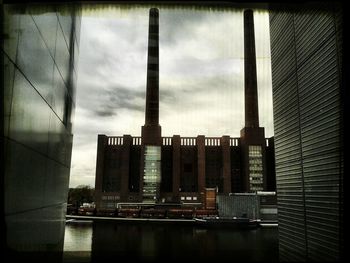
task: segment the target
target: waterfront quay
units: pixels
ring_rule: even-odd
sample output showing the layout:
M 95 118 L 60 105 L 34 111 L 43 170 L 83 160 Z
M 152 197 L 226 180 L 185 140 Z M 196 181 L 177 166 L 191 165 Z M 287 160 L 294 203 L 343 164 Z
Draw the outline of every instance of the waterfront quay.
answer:
M 70 215 L 66 215 L 66 222 L 68 223 L 73 221 L 74 220 L 81 220 L 106 221 L 122 223 L 150 223 L 148 222 L 157 223 L 175 223 L 192 225 L 195 223 L 195 219 L 181 219 L 159 218 L 139 218 L 125 217 L 127 218 L 116 217 L 90 216 Z
M 89 220 L 103 222 L 127 223 L 142 224 L 173 224 L 193 226 L 204 227 L 222 227 L 241 228 L 241 229 L 245 228 L 252 229 L 258 227 L 278 227 L 277 221 L 271 221 L 253 220 L 238 218 L 218 218 L 220 217 L 204 218 L 199 219 L 197 218 L 188 219 L 176 218 L 178 219 L 170 218 L 136 218 L 128 217 L 124 218 L 118 217 L 89 216 L 71 215 L 66 215 L 66 223 L 76 222 L 74 221 L 80 222 L 85 220 Z

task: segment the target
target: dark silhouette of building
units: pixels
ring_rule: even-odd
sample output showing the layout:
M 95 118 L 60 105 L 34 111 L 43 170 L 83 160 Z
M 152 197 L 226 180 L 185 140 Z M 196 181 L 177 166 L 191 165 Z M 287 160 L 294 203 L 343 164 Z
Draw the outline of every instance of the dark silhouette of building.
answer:
M 279 229 L 279 252 L 282 261 L 342 261 L 343 245 L 343 132 L 342 91 L 343 87 L 342 70 L 342 7 L 334 2 L 318 2 L 295 5 L 271 5 L 270 19 L 274 116 L 276 174 Z
M 115 208 L 118 203 L 128 202 L 195 203 L 202 203 L 205 188 L 217 188 L 218 193 L 227 194 L 234 192 L 247 192 L 267 189 L 266 178 L 274 177 L 273 160 L 273 143 L 268 145 L 269 139 L 264 138 L 264 128 L 259 127 L 254 34 L 253 15 L 251 10 L 245 11 L 244 19 L 245 43 L 245 82 L 246 124 L 241 133 L 241 138 L 233 138 L 229 136 L 215 137 L 206 137 L 202 134 L 195 137 L 181 137 L 177 135 L 170 137 L 161 137 L 161 128 L 159 124 L 159 58 L 158 25 L 159 13 L 158 9 L 150 8 L 146 103 L 145 124 L 142 128 L 141 137 L 133 137 L 126 135 L 119 137 L 109 137 L 103 134 L 98 135 L 95 193 L 97 209 L 104 208 Z M 270 151 L 267 159 L 273 164 L 266 165 L 266 151 Z M 271 183 L 268 190 L 275 190 Z M 271 178 L 270 183 L 275 181 Z

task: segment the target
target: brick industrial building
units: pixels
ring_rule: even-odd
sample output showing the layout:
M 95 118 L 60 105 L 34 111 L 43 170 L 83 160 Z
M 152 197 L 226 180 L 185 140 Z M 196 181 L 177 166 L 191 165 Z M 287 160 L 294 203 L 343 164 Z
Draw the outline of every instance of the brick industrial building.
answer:
M 233 138 L 229 136 L 215 137 L 206 137 L 202 134 L 195 137 L 181 137 L 177 135 L 170 137 L 162 137 L 159 122 L 159 10 L 152 7 L 150 11 L 146 101 L 145 124 L 142 128 L 141 137 L 134 137 L 127 135 L 110 137 L 105 135 L 98 135 L 95 192 L 97 209 L 102 208 L 116 208 L 118 203 L 128 202 L 159 203 L 202 203 L 205 188 L 217 188 L 218 193 L 227 194 L 234 192 L 253 192 L 262 190 L 275 191 L 274 145 L 274 138 L 265 138 L 264 128 L 259 126 L 255 47 L 253 13 L 250 9 L 244 12 L 245 72 L 245 126 L 241 131 L 241 138 Z

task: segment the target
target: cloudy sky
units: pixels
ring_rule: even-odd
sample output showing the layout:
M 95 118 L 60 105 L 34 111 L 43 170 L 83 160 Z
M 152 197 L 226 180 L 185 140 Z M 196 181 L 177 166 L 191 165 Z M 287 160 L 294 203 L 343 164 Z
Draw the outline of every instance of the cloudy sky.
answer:
M 244 81 L 243 10 L 202 10 L 159 7 L 160 13 L 159 21 L 160 83 L 160 122 L 163 136 L 171 136 L 175 134 L 194 137 L 200 135 L 219 137 L 226 135 L 239 138 L 240 131 L 244 124 Z M 95 178 L 97 135 L 120 136 L 127 134 L 140 137 L 141 127 L 144 123 L 147 58 L 148 21 L 149 7 L 135 7 L 128 9 L 115 7 L 101 10 L 84 10 L 81 24 L 80 47 L 75 117 L 73 129 L 73 148 L 70 181 L 70 187 L 75 187 L 82 184 L 94 187 Z M 266 11 L 254 10 L 258 84 L 260 126 L 265 127 L 266 138 L 273 135 L 272 93 L 268 15 Z

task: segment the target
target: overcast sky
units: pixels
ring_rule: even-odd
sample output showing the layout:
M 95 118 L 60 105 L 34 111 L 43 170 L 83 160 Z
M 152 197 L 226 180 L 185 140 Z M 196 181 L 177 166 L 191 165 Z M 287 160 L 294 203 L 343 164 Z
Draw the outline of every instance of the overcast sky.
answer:
M 195 137 L 201 135 L 216 137 L 227 135 L 238 138 L 244 123 L 244 79 L 243 10 L 207 11 L 190 9 L 160 8 L 159 24 L 160 82 L 160 124 L 162 128 L 162 136 L 178 135 Z M 70 181 L 70 187 L 75 187 L 82 184 L 94 187 L 95 177 L 97 142 L 97 135 L 120 136 L 127 134 L 134 136 L 140 136 L 144 118 L 146 81 L 149 8 L 141 7 L 121 10 L 117 7 L 108 10 L 90 11 L 84 10 L 82 18 L 81 27 L 76 104 L 73 132 L 73 148 Z M 260 126 L 265 128 L 266 137 L 273 136 L 272 90 L 268 15 L 266 11 L 254 10 L 258 84 Z

